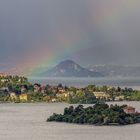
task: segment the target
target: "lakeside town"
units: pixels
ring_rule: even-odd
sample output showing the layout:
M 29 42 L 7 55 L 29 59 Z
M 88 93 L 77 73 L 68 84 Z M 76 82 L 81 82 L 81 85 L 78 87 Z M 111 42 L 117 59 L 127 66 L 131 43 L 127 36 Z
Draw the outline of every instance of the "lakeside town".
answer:
M 87 87 L 81 88 L 63 86 L 61 83 L 56 86 L 48 85 L 49 84 L 43 85 L 36 83 L 34 84 L 30 83 L 26 77 L 18 76 L 14 76 L 8 75 L 4 73 L 0 73 L 0 102 L 12 102 L 16 103 L 33 102 L 48 102 L 46 103 L 53 102 L 63 102 L 77 104 L 92 104 L 97 102 L 100 101 L 106 102 L 107 101 L 139 101 L 140 99 L 140 91 L 132 89 L 133 88 L 125 88 L 105 86 L 88 85 Z
M 56 86 L 46 85 L 42 85 L 38 83 L 33 84 L 29 82 L 27 78 L 22 76 L 15 76 L 7 75 L 3 73 L 0 73 L 0 103 L 35 103 L 40 102 L 53 103 L 57 102 L 61 103 L 63 102 L 73 104 L 95 104 L 86 108 L 82 105 L 78 105 L 77 107 L 70 106 L 69 108 L 64 108 L 64 115 L 55 113 L 47 119 L 48 123 L 53 121 L 58 122 L 74 123 L 78 124 L 111 125 L 124 125 L 140 123 L 140 113 L 136 111 L 136 110 L 133 106 L 125 105 L 120 106 L 116 105 L 108 105 L 104 103 L 107 101 L 140 101 L 140 91 L 134 90 L 131 88 L 127 88 L 123 89 L 119 87 L 115 88 L 115 87 L 104 86 L 88 85 L 87 87 L 83 88 L 70 87 L 64 86 L 60 84 Z

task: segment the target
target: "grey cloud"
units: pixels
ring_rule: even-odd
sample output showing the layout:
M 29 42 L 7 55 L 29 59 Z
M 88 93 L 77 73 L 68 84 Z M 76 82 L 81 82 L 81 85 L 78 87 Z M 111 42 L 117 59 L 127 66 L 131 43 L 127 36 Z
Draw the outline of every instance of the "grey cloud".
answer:
M 139 0 L 133 0 L 133 4 L 130 0 L 122 0 L 117 2 L 124 3 L 124 7 L 119 12 L 119 6 L 113 17 L 107 17 L 99 23 L 97 21 L 98 12 L 103 9 L 111 8 L 110 5 L 114 2 L 116 2 L 116 0 L 62 0 L 1 0 L 0 3 L 0 60 L 1 62 L 5 62 L 17 63 L 17 57 L 23 57 L 29 52 L 33 51 L 34 48 L 40 47 L 48 47 L 36 45 L 42 42 L 46 42 L 51 45 L 54 49 L 58 49 L 59 46 L 62 51 L 61 43 L 58 39 L 59 34 L 64 36 L 69 42 L 77 47 L 74 41 L 73 36 L 79 34 L 84 34 L 85 40 L 82 37 L 85 47 L 84 52 L 85 50 L 86 54 L 82 51 L 78 50 L 78 52 L 65 54 L 67 57 L 76 60 L 84 65 L 90 64 L 107 63 L 123 63 L 137 64 L 140 60 L 139 54 L 140 50 L 140 12 L 139 8 L 140 4 Z M 85 61 L 85 57 L 87 58 Z

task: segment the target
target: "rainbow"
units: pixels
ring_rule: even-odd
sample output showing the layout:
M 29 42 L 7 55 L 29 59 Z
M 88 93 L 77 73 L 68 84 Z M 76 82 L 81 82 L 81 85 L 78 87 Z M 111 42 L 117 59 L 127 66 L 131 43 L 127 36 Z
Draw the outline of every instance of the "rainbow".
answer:
M 41 47 L 27 56 L 26 57 L 23 61 L 19 62 L 16 67 L 20 72 L 27 76 L 34 75 L 35 75 L 40 72 L 41 72 L 42 68 L 49 68 L 55 65 L 59 62 L 65 59 L 72 54 L 78 51 L 80 51 L 87 48 L 88 38 L 89 31 L 93 31 L 93 25 L 97 30 L 103 30 L 109 26 L 117 27 L 117 24 L 121 16 L 122 15 L 128 12 L 134 8 L 137 4 L 136 0 L 110 0 L 110 5 L 106 5 L 105 7 L 98 2 L 97 6 L 96 11 L 92 11 L 92 7 L 89 17 L 89 21 L 86 22 L 88 23 L 85 28 L 79 27 L 74 27 L 74 29 L 69 29 L 66 36 L 64 32 L 56 32 L 55 39 L 54 43 L 42 42 L 37 45 Z M 94 6 L 94 4 L 93 0 L 89 3 L 90 7 L 93 3 Z M 52 48 L 56 45 L 58 49 L 54 49 Z M 101 38 L 105 37 L 103 34 Z

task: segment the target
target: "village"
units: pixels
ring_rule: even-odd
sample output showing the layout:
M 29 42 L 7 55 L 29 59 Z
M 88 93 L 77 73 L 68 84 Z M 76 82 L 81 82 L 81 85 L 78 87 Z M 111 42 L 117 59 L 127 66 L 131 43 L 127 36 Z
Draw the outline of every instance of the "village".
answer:
M 83 88 L 71 87 L 64 86 L 61 84 L 55 85 L 57 86 L 47 85 L 42 85 L 38 83 L 33 84 L 29 82 L 27 78 L 26 77 L 16 76 L 7 75 L 3 73 L 0 73 L 0 101 L 3 102 L 13 102 L 17 103 L 24 102 L 58 102 L 79 103 L 94 103 L 98 101 L 113 101 L 136 100 L 140 100 L 140 92 L 132 89 L 131 88 L 127 88 L 123 89 L 119 87 L 102 86 L 88 85 L 89 86 Z

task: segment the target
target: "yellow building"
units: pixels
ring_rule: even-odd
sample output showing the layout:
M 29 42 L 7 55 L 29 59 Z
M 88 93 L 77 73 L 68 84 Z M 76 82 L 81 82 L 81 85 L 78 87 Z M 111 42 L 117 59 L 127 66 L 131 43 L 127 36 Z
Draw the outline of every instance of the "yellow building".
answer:
M 121 101 L 125 99 L 126 98 L 122 95 L 120 96 L 115 97 L 115 101 Z
M 47 96 L 44 96 L 43 99 L 43 101 L 48 102 L 52 101 L 51 100 L 51 97 Z
M 110 95 L 104 92 L 93 92 L 97 99 L 109 99 L 110 97 Z
M 24 102 L 28 101 L 28 97 L 27 94 L 21 94 L 19 97 L 20 101 L 24 101 Z
M 62 93 L 64 94 L 57 94 L 57 98 L 60 102 L 67 101 L 69 95 L 66 93 Z

